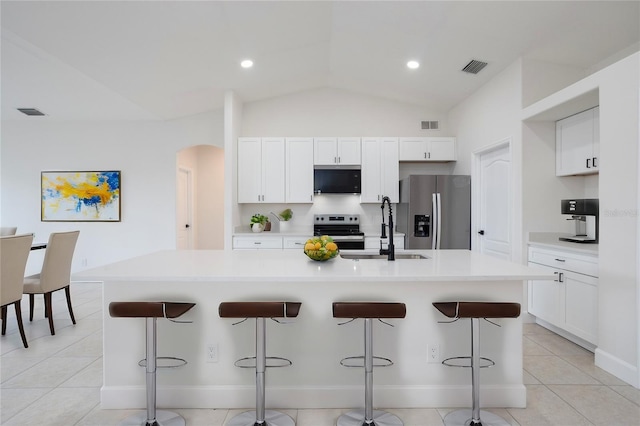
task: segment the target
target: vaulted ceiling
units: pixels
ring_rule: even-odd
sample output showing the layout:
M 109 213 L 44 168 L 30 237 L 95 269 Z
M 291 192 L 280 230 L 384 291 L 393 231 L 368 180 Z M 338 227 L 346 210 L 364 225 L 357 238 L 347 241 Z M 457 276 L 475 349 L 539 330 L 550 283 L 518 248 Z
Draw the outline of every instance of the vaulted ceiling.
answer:
M 618 52 L 637 48 L 640 37 L 640 1 L 593 1 L 409 1 L 274 1 L 2 1 L 0 5 L 2 33 L 1 80 L 2 119 L 29 119 L 15 109 L 34 106 L 47 114 L 44 120 L 172 119 L 223 107 L 224 92 L 231 89 L 247 102 L 318 88 L 331 87 L 396 100 L 446 112 L 520 57 L 591 70 Z M 460 71 L 473 58 L 490 64 L 475 76 Z M 252 69 L 241 69 L 239 62 L 248 57 L 256 63 Z M 412 71 L 405 66 L 409 59 L 420 61 L 420 68 Z

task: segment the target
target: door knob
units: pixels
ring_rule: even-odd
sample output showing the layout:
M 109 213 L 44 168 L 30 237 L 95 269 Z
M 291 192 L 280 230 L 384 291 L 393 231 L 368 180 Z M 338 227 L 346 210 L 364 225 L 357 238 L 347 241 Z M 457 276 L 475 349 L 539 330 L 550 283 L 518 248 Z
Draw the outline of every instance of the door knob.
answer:
M 187 224 L 186 223 L 185 228 L 190 228 L 190 226 L 191 225 Z
M 479 235 L 484 235 L 485 233 L 485 231 L 483 230 L 481 230 L 479 231 L 478 232 Z

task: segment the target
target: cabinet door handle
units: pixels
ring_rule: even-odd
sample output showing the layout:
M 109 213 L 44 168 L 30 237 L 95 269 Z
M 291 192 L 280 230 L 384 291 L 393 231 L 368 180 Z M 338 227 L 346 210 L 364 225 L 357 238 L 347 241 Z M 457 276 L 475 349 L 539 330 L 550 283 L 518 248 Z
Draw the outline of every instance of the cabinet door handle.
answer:
M 560 262 L 564 262 L 566 261 L 565 259 L 555 258 L 556 261 Z
M 587 158 L 589 159 L 586 159 L 586 168 L 591 168 L 590 163 L 591 159 Z
M 254 245 L 259 245 L 263 243 L 259 242 L 256 242 L 258 241 L 254 242 Z
M 553 281 L 558 282 L 560 283 L 564 282 L 563 279 L 563 275 L 565 275 L 561 272 L 554 272 L 554 274 L 558 276 L 558 279 L 557 279 Z
M 594 168 L 598 167 L 596 162 L 597 158 L 598 157 L 593 157 L 592 160 L 592 164 Z
M 334 157 L 334 164 L 337 164 L 338 160 L 337 162 L 337 157 Z
M 428 154 L 428 158 L 430 159 L 430 151 Z
M 340 156 L 336 157 L 338 158 L 338 163 L 342 162 L 341 161 L 341 160 Z
M 426 151 L 424 154 L 424 158 L 427 159 L 427 154 Z

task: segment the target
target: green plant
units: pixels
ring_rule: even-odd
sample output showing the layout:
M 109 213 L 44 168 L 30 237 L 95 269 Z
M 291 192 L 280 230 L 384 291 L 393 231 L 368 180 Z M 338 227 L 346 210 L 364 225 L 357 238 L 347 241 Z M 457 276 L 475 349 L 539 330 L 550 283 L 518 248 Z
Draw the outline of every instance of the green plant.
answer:
M 286 209 L 279 213 L 279 217 L 284 221 L 288 221 L 292 218 L 293 214 L 292 210 L 290 209 Z
M 269 220 L 267 216 L 260 214 L 254 214 L 251 218 L 251 225 L 253 225 L 255 223 L 259 223 L 263 225 L 265 225 Z

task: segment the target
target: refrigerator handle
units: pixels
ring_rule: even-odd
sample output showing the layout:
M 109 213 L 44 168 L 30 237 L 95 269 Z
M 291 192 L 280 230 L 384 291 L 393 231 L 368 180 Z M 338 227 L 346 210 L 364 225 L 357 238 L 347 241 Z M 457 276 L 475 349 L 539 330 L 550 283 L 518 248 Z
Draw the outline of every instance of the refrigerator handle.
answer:
M 438 236 L 437 241 L 437 249 L 440 249 L 441 241 L 441 230 L 442 226 L 441 225 L 442 219 L 441 198 L 441 194 L 437 192 L 437 205 L 438 213 L 437 232 Z
M 432 250 L 436 250 L 436 241 L 439 236 L 437 230 L 437 225 L 439 221 L 438 214 L 438 206 L 437 202 L 436 193 L 432 193 L 432 220 L 431 224 L 432 230 L 431 234 L 432 236 Z

